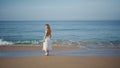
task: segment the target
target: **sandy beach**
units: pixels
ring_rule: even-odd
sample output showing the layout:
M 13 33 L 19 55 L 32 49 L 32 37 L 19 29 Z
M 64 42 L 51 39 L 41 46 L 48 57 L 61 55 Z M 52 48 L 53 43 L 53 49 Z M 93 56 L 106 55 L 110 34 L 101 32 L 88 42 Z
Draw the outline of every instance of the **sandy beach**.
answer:
M 50 56 L 36 56 L 20 57 L 1 57 L 0 60 L 0 68 L 120 68 L 120 64 L 119 66 L 120 60 L 120 56 L 82 56 L 66 55 L 52 55 Z M 38 50 L 42 48 L 41 46 L 0 46 L 0 49 L 3 50 L 17 50 L 15 49 L 19 50 L 17 49 L 22 50 L 22 49 L 25 50 L 23 49 L 34 50 Z M 62 47 L 54 46 L 54 49 L 58 50 L 69 49 L 71 50 L 76 48 L 78 47 Z
M 14 58 L 0 58 L 0 68 L 120 68 L 120 64 L 119 66 L 120 61 L 120 57 L 118 56 L 33 56 L 35 57 L 30 57 Z

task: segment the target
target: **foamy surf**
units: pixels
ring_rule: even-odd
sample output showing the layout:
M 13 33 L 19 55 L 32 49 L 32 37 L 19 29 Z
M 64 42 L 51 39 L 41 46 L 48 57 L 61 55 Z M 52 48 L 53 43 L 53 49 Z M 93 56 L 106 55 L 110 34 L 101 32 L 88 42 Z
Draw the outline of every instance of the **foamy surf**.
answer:
M 14 43 L 7 41 L 3 41 L 5 40 L 0 39 L 0 45 L 13 45 Z
M 112 41 L 111 43 L 111 41 L 105 42 L 95 42 L 81 41 L 67 40 L 52 40 L 52 45 L 55 46 L 75 46 L 79 47 L 83 49 L 102 49 L 100 48 L 105 49 L 113 48 L 116 49 L 120 48 L 120 42 L 116 41 Z M 3 46 L 8 45 L 13 45 L 14 44 L 16 46 L 20 44 L 21 45 L 25 45 L 29 46 L 30 45 L 31 47 L 31 43 L 33 45 L 42 46 L 42 40 L 29 40 L 19 41 L 21 40 L 17 41 L 10 41 L 12 42 L 8 41 L 7 41 L 0 39 L 0 45 L 5 45 Z

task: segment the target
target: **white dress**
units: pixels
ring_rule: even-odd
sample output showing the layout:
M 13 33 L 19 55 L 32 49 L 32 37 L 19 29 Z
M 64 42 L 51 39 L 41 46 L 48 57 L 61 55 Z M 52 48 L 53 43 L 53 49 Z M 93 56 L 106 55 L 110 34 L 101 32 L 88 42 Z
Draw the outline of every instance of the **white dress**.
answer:
M 52 48 L 51 41 L 49 36 L 48 35 L 45 39 L 45 41 L 43 43 L 43 50 L 47 51 L 48 50 L 52 50 Z

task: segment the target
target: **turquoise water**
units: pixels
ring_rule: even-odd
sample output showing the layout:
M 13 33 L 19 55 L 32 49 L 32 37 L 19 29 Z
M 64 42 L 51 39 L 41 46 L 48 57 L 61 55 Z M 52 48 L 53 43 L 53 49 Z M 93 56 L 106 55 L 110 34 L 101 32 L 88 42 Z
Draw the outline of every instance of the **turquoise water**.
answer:
M 80 44 L 80 42 L 93 42 L 101 44 L 105 44 L 116 45 L 120 45 L 120 21 L 0 21 L 0 45 L 4 45 L 9 44 L 7 45 L 18 44 L 41 44 L 42 38 L 43 40 L 44 30 L 45 30 L 44 26 L 46 23 L 50 24 L 50 25 L 52 29 L 52 37 L 53 43 L 62 44 L 62 45 L 67 44 L 65 45 L 70 45 L 69 42 L 73 45 L 75 45 L 71 43 L 74 42 L 77 44 Z

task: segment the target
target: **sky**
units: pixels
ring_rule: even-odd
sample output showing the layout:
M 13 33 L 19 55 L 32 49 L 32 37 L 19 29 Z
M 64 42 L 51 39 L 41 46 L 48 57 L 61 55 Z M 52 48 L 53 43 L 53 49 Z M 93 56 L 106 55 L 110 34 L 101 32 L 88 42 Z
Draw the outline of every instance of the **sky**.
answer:
M 0 20 L 120 20 L 120 0 L 0 0 Z

